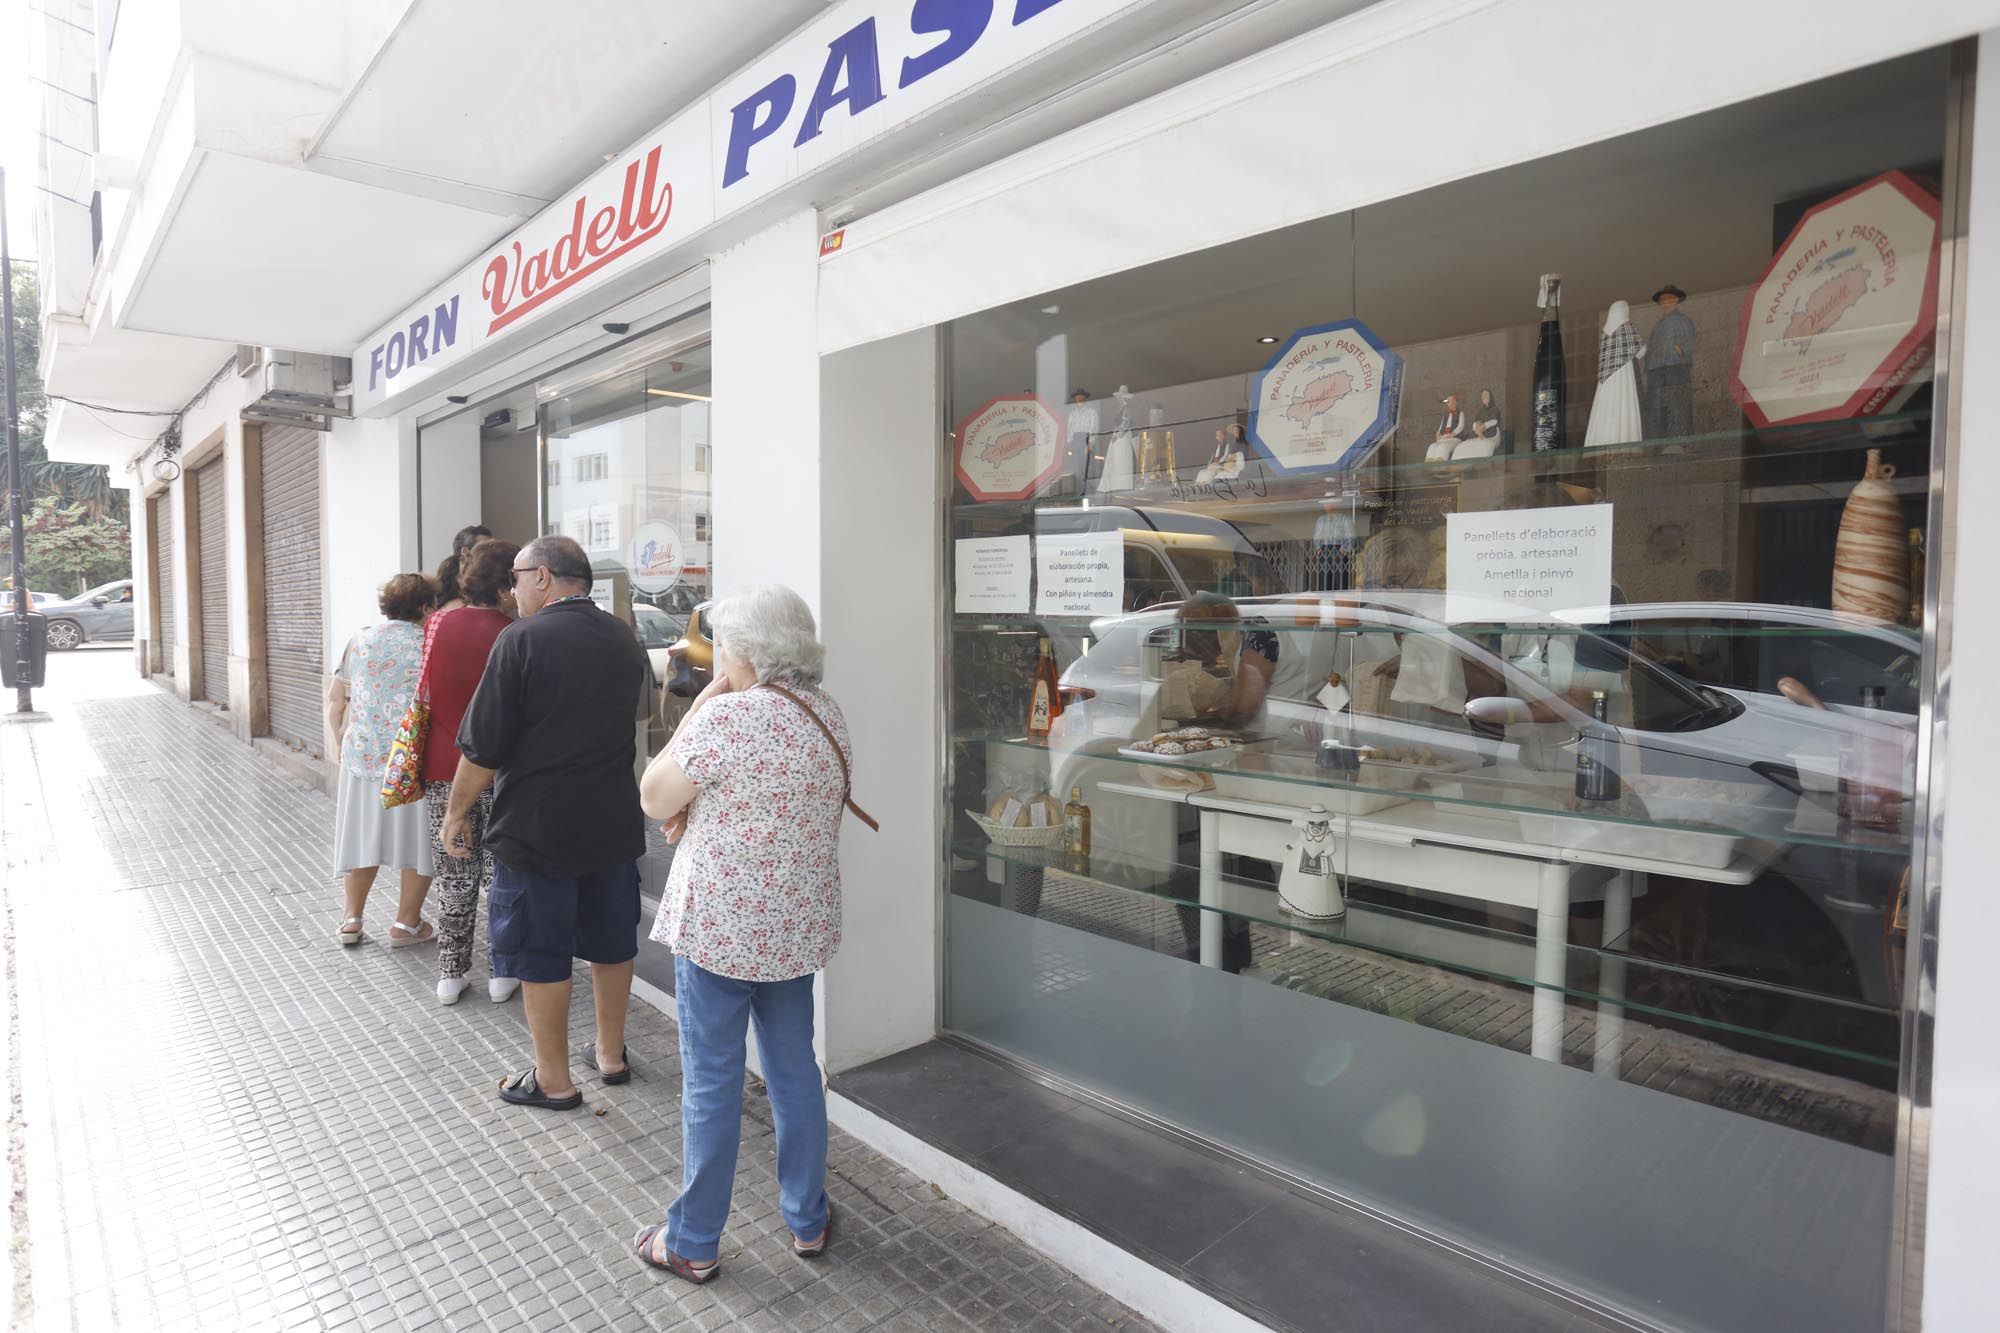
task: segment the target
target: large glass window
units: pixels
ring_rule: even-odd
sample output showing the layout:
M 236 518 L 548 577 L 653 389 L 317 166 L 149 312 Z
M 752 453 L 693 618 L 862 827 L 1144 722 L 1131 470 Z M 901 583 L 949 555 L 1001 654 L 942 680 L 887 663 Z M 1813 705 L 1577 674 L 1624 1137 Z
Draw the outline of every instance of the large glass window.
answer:
M 950 327 L 951 798 L 947 1026 L 1308 1179 L 1653 1320 L 1713 1329 L 1878 1329 L 1887 1293 L 1905 916 L 1917 805 L 1924 585 L 1945 146 L 1946 58 L 1934 51 L 1660 128 L 984 312 Z

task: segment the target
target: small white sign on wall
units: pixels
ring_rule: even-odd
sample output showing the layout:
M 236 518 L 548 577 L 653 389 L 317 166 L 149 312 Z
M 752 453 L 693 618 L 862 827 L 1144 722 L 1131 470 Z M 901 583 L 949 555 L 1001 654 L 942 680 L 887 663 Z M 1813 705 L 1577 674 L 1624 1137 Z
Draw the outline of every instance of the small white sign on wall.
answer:
M 961 538 L 955 542 L 955 612 L 962 614 L 1026 614 L 1030 609 L 1031 537 L 1026 535 L 992 538 Z
M 1605 621 L 1611 601 L 1613 505 L 1598 505 L 1447 515 L 1447 620 L 1489 622 L 1504 613 L 1495 609 L 1505 603 L 1506 618 L 1552 617 L 1584 624 Z
M 1123 533 L 1114 531 L 1040 536 L 1036 546 L 1037 588 L 1035 610 L 1041 616 L 1097 617 L 1118 614 L 1123 608 Z

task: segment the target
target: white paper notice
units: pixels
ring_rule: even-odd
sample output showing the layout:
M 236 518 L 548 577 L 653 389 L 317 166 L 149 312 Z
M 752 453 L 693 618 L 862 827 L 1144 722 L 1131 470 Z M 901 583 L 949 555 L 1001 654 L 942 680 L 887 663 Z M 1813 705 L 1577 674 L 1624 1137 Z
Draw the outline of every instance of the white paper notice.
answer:
M 1609 616 L 1612 562 L 1613 505 L 1599 505 L 1447 515 L 1447 618 L 1451 623 L 1552 617 L 1582 623 L 1600 623 Z
M 1026 614 L 1030 608 L 1031 537 L 1022 535 L 996 538 L 961 538 L 955 542 L 955 611 L 961 614 Z
M 1041 536 L 1036 545 L 1037 588 L 1036 615 L 1093 617 L 1119 614 L 1123 608 L 1123 534 L 1115 531 Z

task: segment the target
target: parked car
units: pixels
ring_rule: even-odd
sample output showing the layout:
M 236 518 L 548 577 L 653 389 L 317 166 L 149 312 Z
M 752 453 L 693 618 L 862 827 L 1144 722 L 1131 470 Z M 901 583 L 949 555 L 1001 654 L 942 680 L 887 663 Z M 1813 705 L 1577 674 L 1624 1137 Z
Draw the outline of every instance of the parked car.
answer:
M 1909 711 L 1861 709 L 1838 701 L 1806 707 L 1779 693 L 1690 680 L 1616 637 L 1569 625 L 1454 626 L 1446 623 L 1441 592 L 1351 592 L 1353 631 L 1337 649 L 1335 636 L 1318 633 L 1320 601 L 1297 596 L 1236 599 L 1238 621 L 1201 623 L 1205 639 L 1217 629 L 1241 634 L 1241 650 L 1271 659 L 1268 693 L 1251 730 L 1306 755 L 1326 731 L 1331 716 L 1315 697 L 1331 671 L 1374 676 L 1422 680 L 1407 692 L 1382 688 L 1372 706 L 1350 708 L 1351 742 L 1380 750 L 1423 751 L 1467 772 L 1466 793 L 1481 787 L 1491 808 L 1558 808 L 1575 772 L 1577 741 L 1590 727 L 1588 684 L 1609 676 L 1618 695 L 1611 715 L 1620 758 L 1643 821 L 1748 835 L 1741 854 L 1752 857 L 1759 877 L 1746 889 L 1689 885 L 1708 923 L 1669 964 L 1882 1006 L 1897 1003 L 1882 954 L 1884 921 L 1906 858 L 1852 851 L 1833 819 L 1833 776 L 1842 755 L 1860 743 L 1880 742 L 1913 756 L 1915 718 Z M 1174 605 L 1094 621 L 1090 648 L 1061 675 L 1066 708 L 1050 741 L 1052 791 L 1092 778 L 1130 778 L 1130 765 L 1105 754 L 1163 727 L 1160 697 L 1166 665 L 1193 655 L 1180 651 L 1189 630 Z M 1769 990 L 1729 999 L 1738 1022 L 1745 1004 L 1785 1004 Z M 1667 1006 L 1698 1013 L 1704 1001 L 1690 993 Z M 1426 646 L 1420 661 L 1403 646 L 1416 635 Z M 1172 861 L 1176 850 L 1165 845 L 1152 853 Z M 1683 605 L 1684 618 L 1709 609 Z
M 1629 644 L 1635 653 L 1660 663 L 1693 680 L 1737 690 L 1781 693 L 1780 682 L 1789 678 L 1824 704 L 1857 704 L 1862 687 L 1881 687 L 1888 710 L 1915 715 L 1918 709 L 1922 644 L 1919 630 L 1825 609 L 1771 603 L 1627 603 L 1613 607 L 1605 635 Z
M 125 579 L 103 584 L 67 601 L 52 601 L 37 608 L 47 617 L 46 636 L 49 649 L 59 651 L 75 649 L 86 643 L 130 641 L 134 633 L 133 605 L 134 592 L 132 579 Z

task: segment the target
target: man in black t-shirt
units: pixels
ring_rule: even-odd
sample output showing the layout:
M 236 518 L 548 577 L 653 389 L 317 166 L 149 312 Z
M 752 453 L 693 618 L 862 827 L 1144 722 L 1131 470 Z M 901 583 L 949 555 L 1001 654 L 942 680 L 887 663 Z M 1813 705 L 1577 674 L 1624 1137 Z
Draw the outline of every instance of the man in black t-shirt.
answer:
M 583 1056 L 611 1084 L 629 1080 L 624 1031 L 640 912 L 638 858 L 645 852 L 644 824 L 634 772 L 636 754 L 633 722 L 648 661 L 632 629 L 591 602 L 592 566 L 576 541 L 552 535 L 531 541 L 513 561 L 514 591 L 522 618 L 499 635 L 457 735 L 461 754 L 440 839 L 449 855 L 467 856 L 466 815 L 490 784 L 495 794 L 484 842 L 495 858 L 488 919 L 494 974 L 520 978 L 536 1063 L 501 1082 L 501 1096 L 510 1103 L 571 1110 L 583 1100 L 571 1077 L 567 1036 L 573 957 L 591 962 L 598 1039 Z

